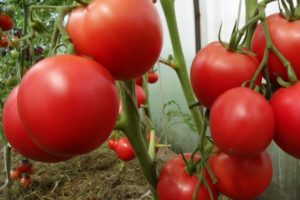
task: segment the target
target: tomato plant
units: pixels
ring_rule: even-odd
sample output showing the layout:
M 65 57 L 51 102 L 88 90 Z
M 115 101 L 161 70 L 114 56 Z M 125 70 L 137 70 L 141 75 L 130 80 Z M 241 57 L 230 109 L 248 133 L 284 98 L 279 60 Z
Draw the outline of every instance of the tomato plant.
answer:
M 273 137 L 275 124 L 274 123 L 274 114 L 271 106 L 267 100 L 260 94 L 250 89 L 242 87 L 238 87 L 229 90 L 219 96 L 212 106 L 210 114 L 210 125 L 212 137 L 218 148 L 228 154 L 239 156 L 252 156 L 260 153 L 269 145 Z
M 125 1 L 111 0 L 94 0 L 85 8 L 81 7 L 73 10 L 69 17 L 67 25 L 67 30 L 78 54 L 90 56 L 94 58 L 100 63 L 108 69 L 115 79 L 126 80 L 136 78 L 147 72 L 154 64 L 158 58 L 162 47 L 162 29 L 159 16 L 152 2 L 148 0 L 129 0 Z
M 23 78 L 20 84 L 18 95 L 18 108 L 22 122 L 28 133 L 33 140 L 39 147 L 48 152 L 57 155 L 72 156 L 86 153 L 96 148 L 104 142 L 110 134 L 115 124 L 119 108 L 119 99 L 114 82 L 109 73 L 99 64 L 89 59 L 71 55 L 60 55 L 45 59 L 39 62 L 30 69 Z
M 229 51 L 218 42 L 214 42 L 209 44 L 199 51 L 195 57 L 192 64 L 190 73 L 192 86 L 195 93 L 198 99 L 205 107 L 210 108 L 217 97 L 226 91 L 232 88 L 240 86 L 245 82 L 251 80 L 251 79 L 258 67 L 259 63 L 257 59 L 253 56 L 246 54 L 235 52 Z M 257 83 L 259 84 L 262 78 L 258 78 Z
M 118 158 L 124 161 L 129 161 L 135 158 L 135 154 L 133 149 L 128 139 L 126 138 L 123 138 L 119 139 L 115 147 L 115 151 Z
M 268 153 L 265 151 L 253 157 L 240 158 L 228 155 L 222 152 L 218 153 L 214 155 L 209 159 L 209 163 L 212 169 L 214 174 L 218 180 L 216 184 L 216 189 L 223 194 L 231 198 L 238 200 L 249 200 L 254 199 L 264 192 L 270 183 L 272 178 L 272 164 L 271 159 Z
M 27 133 L 23 126 L 18 112 L 17 105 L 17 99 L 18 87 L 15 87 L 8 96 L 5 102 L 3 109 L 2 118 L 2 122 L 5 135 L 8 141 L 13 148 L 19 153 L 25 157 L 34 160 L 44 162 L 57 162 L 64 161 L 70 159 L 70 157 L 60 156 L 56 156 L 49 153 L 43 150 L 34 143 Z
M 194 175 L 189 175 L 185 168 L 185 164 L 180 154 L 172 159 L 167 162 L 162 169 L 160 173 L 157 185 L 157 191 L 159 200 L 183 200 L 192 199 L 194 191 L 196 187 L 198 181 L 198 177 Z M 208 187 L 201 184 L 199 190 L 197 194 L 197 200 L 211 200 L 209 193 L 206 187 Z M 215 200 L 218 200 L 218 195 L 207 172 L 204 173 L 205 180 L 208 184 Z M 194 163 L 201 158 L 197 154 L 194 159 Z M 186 153 L 184 158 L 189 159 L 191 155 Z
M 300 123 L 299 125 L 300 119 L 300 106 L 298 102 L 300 102 L 300 82 L 288 88 L 284 88 L 280 89 L 274 93 L 270 101 L 271 104 L 274 111 L 275 117 L 275 131 L 274 140 L 279 147 L 289 154 L 299 159 L 300 159 Z
M 300 28 L 300 20 L 293 21 L 289 21 L 284 18 L 281 14 L 273 14 L 267 18 L 268 27 L 270 34 L 272 42 L 283 55 L 291 64 L 298 78 L 300 78 L 300 61 L 298 57 L 298 51 L 300 47 L 300 40 L 299 36 Z M 271 82 L 275 85 L 277 85 L 276 76 L 278 75 L 282 78 L 287 81 L 288 79 L 287 72 L 282 63 L 275 54 L 271 51 L 269 55 L 267 64 L 269 71 Z M 260 60 L 261 58 L 262 60 L 266 44 L 262 24 L 259 24 L 255 31 L 252 41 L 252 49 L 257 55 Z

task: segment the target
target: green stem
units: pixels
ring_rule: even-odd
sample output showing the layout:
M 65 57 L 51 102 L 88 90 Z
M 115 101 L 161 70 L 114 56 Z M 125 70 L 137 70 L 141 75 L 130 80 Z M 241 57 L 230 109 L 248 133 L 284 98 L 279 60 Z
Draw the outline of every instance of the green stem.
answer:
M 167 23 L 171 40 L 174 53 L 174 58 L 176 65 L 175 70 L 177 74 L 183 90 L 184 95 L 188 105 L 190 105 L 196 101 L 190 82 L 186 66 L 185 60 L 182 49 L 177 24 L 176 17 L 175 13 L 174 0 L 161 0 L 161 3 Z M 199 110 L 199 107 L 194 107 L 190 109 L 190 110 L 196 126 L 199 133 L 200 134 L 202 127 L 202 106 Z
M 2 124 L 0 128 L 0 133 L 1 141 L 3 141 L 4 152 L 4 159 L 5 173 L 6 177 L 5 179 L 3 188 L 0 189 L 4 189 L 4 195 L 5 199 L 10 200 L 10 195 L 11 181 L 10 177 L 11 161 L 11 149 L 5 136 L 2 129 Z
M 249 88 L 254 89 L 255 83 L 259 75 L 262 71 L 265 66 L 266 66 L 268 60 L 269 54 L 269 48 L 266 47 L 264 51 L 263 59 L 262 60 L 259 66 L 258 67 L 258 68 L 252 78 L 250 82 Z
M 194 15 L 195 23 L 194 21 L 195 29 L 195 42 L 196 52 L 198 52 L 201 48 L 201 23 L 200 25 L 201 21 L 201 17 L 199 5 L 199 0 L 193 0 L 194 10 Z
M 156 187 L 157 179 L 157 175 L 155 169 L 155 165 L 149 155 L 144 139 L 143 139 L 140 127 L 140 119 L 135 100 L 135 95 L 134 85 L 134 81 L 126 81 L 121 83 L 119 82 L 118 84 L 122 101 L 124 118 L 122 130 L 123 130 L 130 142 L 135 152 L 135 154 L 139 161 L 143 172 L 149 184 L 150 184 L 153 197 L 153 199 L 157 199 Z
M 255 15 L 257 10 L 257 6 L 258 4 L 257 0 L 245 0 L 246 12 L 246 25 Z M 250 27 L 251 28 L 247 29 L 247 33 L 245 42 L 245 46 L 249 49 L 250 49 L 252 37 L 254 32 L 257 25 L 257 23 L 253 23 Z
M 297 77 L 290 63 L 281 53 L 272 42 L 270 34 L 268 27 L 267 22 L 265 11 L 265 4 L 261 4 L 259 7 L 259 12 L 261 16 L 261 19 L 264 33 L 266 42 L 266 46 L 276 55 L 286 69 L 288 73 L 288 78 L 289 80 L 292 84 L 298 82 Z
M 148 73 L 146 73 L 142 78 L 142 87 L 144 90 L 146 96 L 145 107 L 143 107 L 145 113 L 148 118 L 149 119 L 151 120 L 152 118 L 150 110 L 149 96 L 148 83 Z
M 55 23 L 54 29 L 52 35 L 50 46 L 49 55 L 47 56 L 51 56 L 54 55 L 56 48 L 57 43 L 59 36 L 59 30 L 56 24 Z

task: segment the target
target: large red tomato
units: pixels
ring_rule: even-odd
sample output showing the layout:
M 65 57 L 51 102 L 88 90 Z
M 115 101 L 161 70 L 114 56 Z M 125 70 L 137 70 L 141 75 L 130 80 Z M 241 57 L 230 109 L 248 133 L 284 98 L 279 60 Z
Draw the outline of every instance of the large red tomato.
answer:
M 18 107 L 21 119 L 25 127 L 33 140 L 39 147 L 48 152 L 59 155 L 66 155 L 71 156 L 86 153 L 96 148 L 105 141 L 110 134 L 114 126 L 118 114 L 119 106 L 119 99 L 114 81 L 104 67 L 98 63 L 89 59 L 77 56 L 69 55 L 60 55 L 42 60 L 32 67 L 26 74 L 21 82 L 18 94 Z
M 271 181 L 272 177 L 272 162 L 269 154 L 265 151 L 258 155 L 253 157 L 241 158 L 230 156 L 222 152 L 216 154 L 209 159 L 209 163 L 211 167 L 213 172 L 217 179 L 216 189 L 223 194 L 227 196 L 236 200 L 250 200 L 254 199 L 259 196 L 262 192 L 266 190 Z
M 274 93 L 270 101 L 274 111 L 275 115 L 275 132 L 274 139 L 278 146 L 286 152 L 291 155 L 299 159 L 300 159 L 300 106 L 299 101 L 300 103 L 300 82 L 288 88 L 284 88 L 280 89 Z
M 283 55 L 291 64 L 297 75 L 300 79 L 300 60 L 299 58 L 300 40 L 299 34 L 300 30 L 300 20 L 290 22 L 283 17 L 279 14 L 273 14 L 267 18 L 267 21 L 271 38 L 273 43 Z M 276 85 L 276 75 L 280 75 L 284 80 L 288 80 L 286 71 L 283 65 L 273 52 L 270 52 L 267 65 L 268 65 L 270 76 L 272 83 Z M 264 51 L 266 44 L 262 24 L 259 24 L 256 29 L 253 36 L 252 43 L 252 49 L 257 55 L 260 60 L 263 58 Z
M 185 165 L 181 155 L 180 155 L 172 159 L 167 162 L 161 171 L 160 174 L 157 185 L 157 192 L 159 200 L 191 200 L 199 178 L 193 175 L 189 175 L 185 170 Z M 211 200 L 208 191 L 202 183 L 197 194 L 197 200 Z M 205 179 L 208 183 L 213 195 L 215 200 L 218 198 L 218 193 L 217 193 L 207 172 L 205 172 Z M 196 155 L 195 158 L 195 162 L 201 158 Z M 188 159 L 190 158 L 190 154 L 183 155 Z
M 55 162 L 64 161 L 70 159 L 70 157 L 58 156 L 53 155 L 46 152 L 41 149 L 31 140 L 26 132 L 23 127 L 20 119 L 17 107 L 17 99 L 18 87 L 15 87 L 8 96 L 3 107 L 2 120 L 3 125 L 4 133 L 8 141 L 13 148 L 19 153 L 26 158 L 38 161 L 45 162 Z
M 258 60 L 253 56 L 236 52 L 229 51 L 225 48 L 218 42 L 214 42 L 209 44 L 205 47 L 199 51 L 194 59 L 192 64 L 190 73 L 192 86 L 195 93 L 198 99 L 205 107 L 210 108 L 217 97 L 224 92 L 232 88 L 241 86 L 245 81 L 249 81 L 252 77 L 257 69 L 259 64 Z M 260 83 L 261 79 L 260 76 L 256 83 Z
M 116 0 L 94 0 L 86 7 L 81 7 L 76 9 L 71 12 L 67 25 L 67 30 L 75 47 L 77 53 L 93 57 L 110 71 L 114 78 L 122 80 L 126 80 L 136 78 L 147 72 L 154 64 L 158 58 L 162 47 L 162 28 L 158 13 L 155 8 L 152 1 L 148 0 L 128 0 L 124 1 Z
M 267 100 L 262 95 L 248 88 L 238 87 L 229 90 L 219 96 L 212 106 L 210 114 L 210 126 L 212 137 L 216 144 L 221 150 L 230 155 L 243 156 L 250 156 L 258 154 L 264 150 L 270 143 L 273 137 L 275 126 L 274 114 L 271 106 Z

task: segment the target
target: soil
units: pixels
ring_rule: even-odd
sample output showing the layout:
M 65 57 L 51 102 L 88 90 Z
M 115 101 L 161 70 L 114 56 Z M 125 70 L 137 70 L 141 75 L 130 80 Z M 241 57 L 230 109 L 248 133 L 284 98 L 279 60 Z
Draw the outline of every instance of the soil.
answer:
M 62 163 L 52 164 L 48 164 L 36 162 L 32 162 L 36 171 L 34 175 L 32 175 L 33 183 L 30 187 L 24 188 L 20 185 L 18 181 L 14 181 L 11 188 L 11 199 L 14 200 L 150 200 L 151 196 L 144 177 L 140 169 L 137 159 L 125 163 L 117 159 L 113 151 L 109 150 L 106 145 L 102 145 L 102 147 L 87 155 L 77 157 Z M 16 166 L 21 157 L 12 152 L 12 167 Z M 161 156 L 159 161 L 161 163 L 167 160 L 167 157 Z M 3 158 L 0 159 L 0 168 L 3 169 Z M 1 177 L 1 185 L 3 184 L 4 176 L 2 172 Z M 0 192 L 0 200 L 4 199 L 4 195 Z

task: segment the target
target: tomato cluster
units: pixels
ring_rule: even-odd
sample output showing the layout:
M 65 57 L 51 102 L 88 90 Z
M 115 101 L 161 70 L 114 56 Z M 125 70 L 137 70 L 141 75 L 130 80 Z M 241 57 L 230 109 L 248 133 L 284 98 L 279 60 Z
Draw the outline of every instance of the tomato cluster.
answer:
M 26 159 L 24 159 L 20 161 L 15 168 L 11 169 L 10 174 L 10 178 L 13 180 L 19 180 L 20 185 L 24 187 L 27 187 L 31 185 L 33 181 L 32 180 L 31 175 L 36 171 L 34 171 L 32 163 L 28 160 Z

